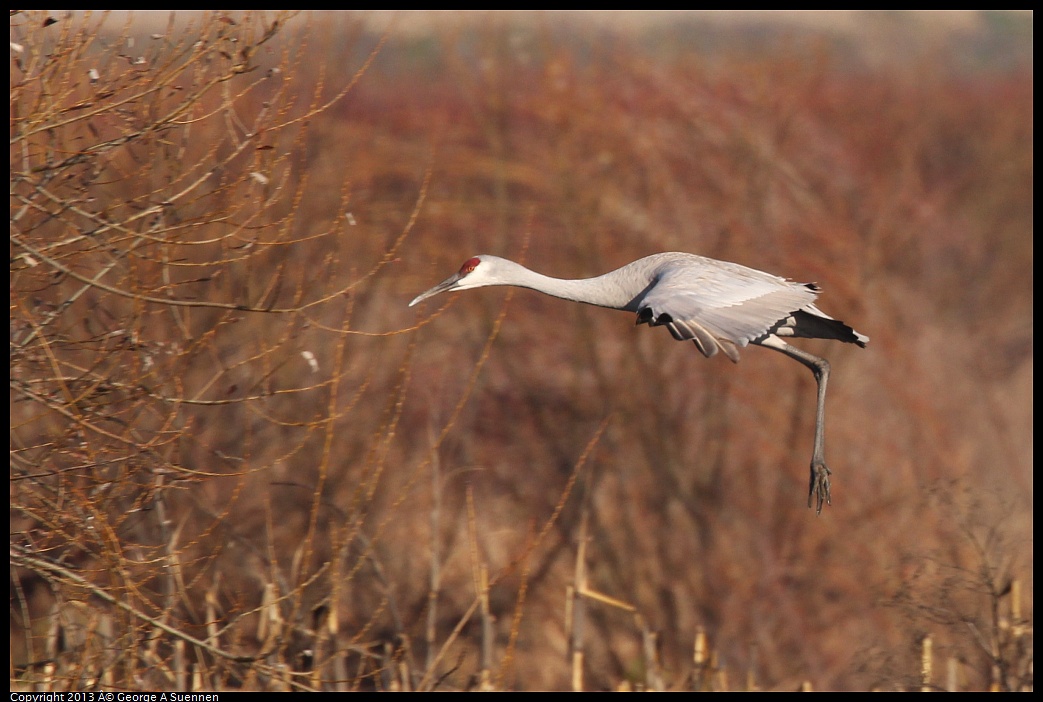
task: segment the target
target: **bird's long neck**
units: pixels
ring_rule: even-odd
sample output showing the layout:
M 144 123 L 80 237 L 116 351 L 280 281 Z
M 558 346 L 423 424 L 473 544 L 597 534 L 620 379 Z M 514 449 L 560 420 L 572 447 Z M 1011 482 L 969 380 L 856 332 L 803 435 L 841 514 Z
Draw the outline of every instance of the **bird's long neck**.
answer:
M 499 283 L 529 288 L 559 298 L 604 307 L 619 309 L 629 309 L 631 301 L 643 290 L 643 285 L 629 285 L 626 277 L 620 275 L 621 269 L 593 278 L 581 279 L 564 279 L 551 277 L 538 273 L 518 264 L 508 261 L 509 265 L 504 271 L 504 279 Z

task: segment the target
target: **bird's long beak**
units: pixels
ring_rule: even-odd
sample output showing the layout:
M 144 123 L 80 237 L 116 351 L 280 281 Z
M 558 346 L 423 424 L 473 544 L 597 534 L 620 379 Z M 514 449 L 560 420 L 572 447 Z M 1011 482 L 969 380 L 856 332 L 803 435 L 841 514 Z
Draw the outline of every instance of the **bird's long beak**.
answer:
M 408 306 L 411 307 L 426 299 L 443 292 L 453 289 L 462 276 L 458 273 L 449 278 L 423 293 L 419 295 L 410 302 Z

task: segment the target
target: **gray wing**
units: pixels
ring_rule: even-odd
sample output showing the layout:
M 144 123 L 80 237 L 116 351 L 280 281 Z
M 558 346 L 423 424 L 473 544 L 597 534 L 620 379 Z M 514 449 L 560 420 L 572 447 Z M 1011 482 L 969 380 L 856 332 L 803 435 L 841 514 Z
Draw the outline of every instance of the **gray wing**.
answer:
M 666 265 L 638 305 L 638 323 L 667 326 L 674 338 L 680 340 L 692 340 L 705 356 L 711 357 L 721 350 L 733 361 L 738 362 L 738 349 L 765 335 L 796 311 L 812 304 L 818 293 L 817 286 L 797 283 L 740 265 L 706 259 L 702 259 L 690 265 Z

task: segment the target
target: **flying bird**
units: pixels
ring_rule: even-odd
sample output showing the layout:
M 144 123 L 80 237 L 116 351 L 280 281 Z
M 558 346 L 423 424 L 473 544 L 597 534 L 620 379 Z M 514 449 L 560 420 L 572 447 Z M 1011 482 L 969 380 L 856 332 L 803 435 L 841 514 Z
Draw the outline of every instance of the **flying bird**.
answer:
M 788 344 L 785 340 L 793 337 L 831 339 L 866 347 L 869 338 L 819 310 L 814 301 L 821 291 L 816 283 L 799 283 L 745 266 L 682 252 L 668 252 L 649 255 L 601 276 L 584 279 L 558 279 L 538 273 L 512 261 L 491 255 L 477 255 L 465 261 L 457 273 L 410 301 L 410 307 L 439 293 L 495 285 L 508 285 L 532 289 L 559 298 L 636 313 L 636 323 L 666 327 L 677 341 L 691 340 L 703 355 L 710 358 L 720 351 L 732 361 L 739 362 L 739 349 L 754 344 L 783 353 L 811 369 L 817 384 L 817 407 L 813 454 L 810 467 L 808 507 L 817 499 L 816 512 L 820 514 L 824 504 L 831 504 L 829 471 L 824 460 L 825 397 L 830 368 L 828 361 Z

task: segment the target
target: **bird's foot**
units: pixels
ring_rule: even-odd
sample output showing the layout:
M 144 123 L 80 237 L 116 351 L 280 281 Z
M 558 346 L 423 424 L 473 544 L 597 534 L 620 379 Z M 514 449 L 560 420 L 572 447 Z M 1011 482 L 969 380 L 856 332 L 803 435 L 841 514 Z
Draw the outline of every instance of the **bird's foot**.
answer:
M 813 500 L 817 498 L 816 514 L 820 515 L 824 504 L 831 504 L 830 482 L 829 479 L 831 472 L 822 460 L 814 459 L 811 464 L 808 507 L 812 507 Z

